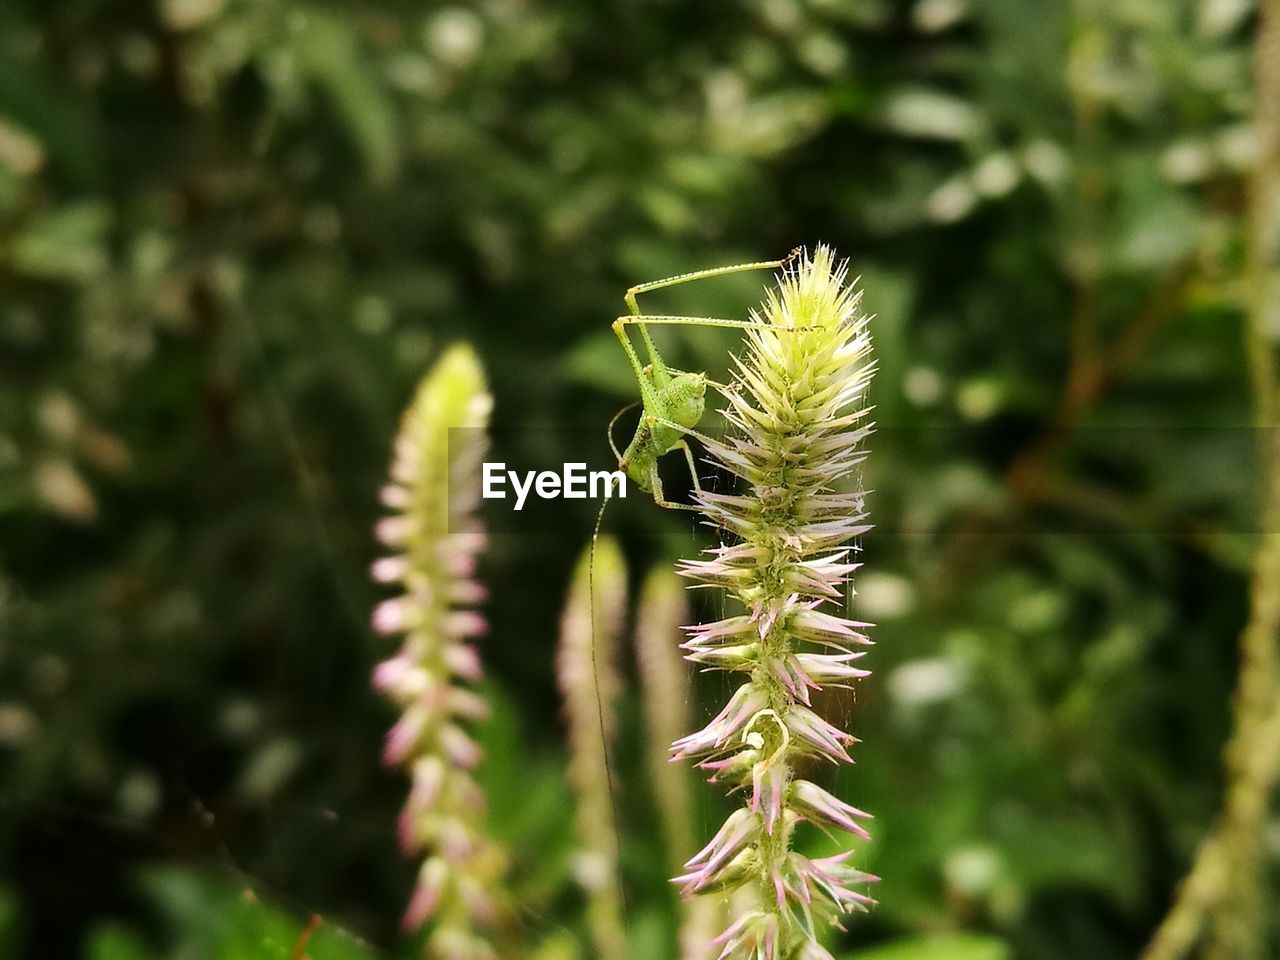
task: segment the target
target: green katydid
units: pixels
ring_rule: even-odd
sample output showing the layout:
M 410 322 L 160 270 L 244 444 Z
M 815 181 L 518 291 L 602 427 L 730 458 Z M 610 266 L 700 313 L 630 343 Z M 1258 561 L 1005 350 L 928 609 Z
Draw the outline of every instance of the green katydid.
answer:
M 656 466 L 659 458 L 679 448 L 686 458 L 695 492 L 702 491 L 693 457 L 685 435 L 698 436 L 695 429 L 704 414 L 706 385 L 712 383 L 705 374 L 683 371 L 667 366 L 659 355 L 647 329 L 648 324 L 729 327 L 747 329 L 769 327 L 762 323 L 719 318 L 641 314 L 637 301 L 638 294 L 697 280 L 749 271 L 782 268 L 801 252 L 798 248 L 782 260 L 746 263 L 700 270 L 640 284 L 629 288 L 624 298 L 631 314 L 616 318 L 612 326 L 633 368 L 641 394 L 642 414 L 634 435 L 624 451 L 619 452 L 613 441 L 612 428 L 623 410 L 609 424 L 609 442 L 618 462 L 618 467 L 643 491 L 651 494 L 656 504 L 667 509 L 697 510 L 697 506 L 667 501 Z M 632 325 L 637 326 L 650 362 L 642 365 L 625 329 Z

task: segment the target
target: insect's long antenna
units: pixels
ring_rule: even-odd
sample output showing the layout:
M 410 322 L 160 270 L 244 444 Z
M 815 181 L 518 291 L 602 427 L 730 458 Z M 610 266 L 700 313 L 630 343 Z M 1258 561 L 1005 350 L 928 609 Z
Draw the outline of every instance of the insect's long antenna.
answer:
M 622 454 L 618 449 L 613 437 L 613 430 L 618 420 L 630 410 L 641 404 L 637 401 L 627 405 L 618 411 L 610 421 L 607 430 L 607 435 L 610 447 L 617 461 L 621 462 L 622 458 Z M 599 528 L 599 519 L 598 517 L 596 528 L 597 535 Z M 603 506 L 601 512 L 603 514 Z
M 624 927 L 627 922 L 627 904 L 625 886 L 623 882 L 621 859 L 621 831 L 605 719 L 605 705 L 602 700 L 598 664 L 595 589 L 595 561 L 597 544 L 604 514 L 610 500 L 609 487 L 606 491 L 597 514 L 589 547 L 588 566 L 588 602 L 590 633 L 590 650 L 593 686 L 597 699 L 597 713 L 603 762 L 615 836 L 617 887 Z

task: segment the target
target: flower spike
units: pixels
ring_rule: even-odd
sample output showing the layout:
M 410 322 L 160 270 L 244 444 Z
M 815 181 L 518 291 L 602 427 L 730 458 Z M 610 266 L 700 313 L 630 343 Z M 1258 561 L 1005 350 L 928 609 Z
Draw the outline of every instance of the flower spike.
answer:
M 466 731 L 466 725 L 487 714 L 484 698 L 461 684 L 481 678 L 480 659 L 473 641 L 486 631 L 485 619 L 468 606 L 484 596 L 473 575 L 485 540 L 474 514 L 491 402 L 477 358 L 462 344 L 449 350 L 424 380 L 404 417 L 396 443 L 390 483 L 382 490 L 382 503 L 395 512 L 377 523 L 377 538 L 395 552 L 375 562 L 370 572 L 376 582 L 398 586 L 402 594 L 378 604 L 371 617 L 375 632 L 401 637 L 401 648 L 373 671 L 373 686 L 403 712 L 384 742 L 384 762 L 405 768 L 411 780 L 410 794 L 399 819 L 399 840 L 405 855 L 425 857 L 403 923 L 410 931 L 432 921 L 425 951 L 431 960 L 497 960 L 491 934 L 504 866 L 502 851 L 484 834 L 484 796 L 469 772 L 481 759 L 481 749 Z
M 721 960 L 831 960 L 819 939 L 819 921 L 832 923 L 875 902 L 863 891 L 876 878 L 847 864 L 851 852 L 812 861 L 791 848 L 793 830 L 802 820 L 865 841 L 868 815 L 808 780 L 795 777 L 794 766 L 806 758 L 849 764 L 854 737 L 820 716 L 816 694 L 825 688 L 850 686 L 869 674 L 858 664 L 869 641 L 863 623 L 842 617 L 838 605 L 858 567 L 849 541 L 865 532 L 863 494 L 852 488 L 870 431 L 864 399 L 873 370 L 867 321 L 845 268 L 823 245 L 788 269 L 752 320 L 734 386 L 724 392 L 728 437 L 706 444 L 711 457 L 750 488 L 744 493 L 702 493 L 696 498 L 702 513 L 732 541 L 679 564 L 678 572 L 700 587 L 724 590 L 742 612 L 686 628 L 685 657 L 697 665 L 743 679 L 724 707 L 704 728 L 673 743 L 674 759 L 693 759 L 702 770 L 746 799 L 676 881 L 687 895 L 713 890 L 740 891 L 729 899 L 742 910 L 715 942 Z

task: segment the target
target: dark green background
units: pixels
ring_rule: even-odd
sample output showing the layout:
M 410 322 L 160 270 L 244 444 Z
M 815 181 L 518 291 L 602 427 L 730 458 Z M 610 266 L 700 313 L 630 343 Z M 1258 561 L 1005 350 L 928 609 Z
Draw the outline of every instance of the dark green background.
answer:
M 880 363 L 873 396 L 881 429 L 866 471 L 873 522 L 855 609 L 878 623 L 869 679 L 846 717 L 863 742 L 839 789 L 876 816 L 877 912 L 852 924 L 847 955 L 914 960 L 1128 958 L 1145 942 L 1216 808 L 1254 523 L 1254 455 L 1242 343 L 1242 241 L 1253 25 L 1246 6 L 1222 1 L 694 0 L 331 4 L 274 0 L 6 0 L 0 7 L 0 846 L 6 950 L 28 957 L 287 957 L 298 926 L 315 911 L 338 949 L 400 956 L 395 928 L 413 873 L 395 852 L 391 825 L 405 785 L 376 760 L 390 711 L 367 687 L 369 666 L 389 648 L 366 629 L 376 496 L 399 412 L 432 359 L 457 337 L 473 342 L 492 377 L 501 457 L 516 467 L 603 456 L 603 425 L 636 391 L 609 327 L 629 283 L 704 266 L 782 255 L 797 243 L 831 242 L 863 277 Z M 552 663 L 558 608 L 594 511 L 579 503 L 559 533 L 498 535 L 486 563 L 494 723 L 486 734 L 496 830 L 515 848 L 515 879 L 533 941 L 566 958 L 581 929 Z M 630 924 L 638 957 L 668 956 L 673 911 L 640 760 L 635 688 L 624 697 L 619 757 Z M 605 520 L 624 539 L 635 570 L 699 545 L 689 522 L 633 497 Z M 754 274 L 654 295 L 655 310 L 742 315 L 761 293 Z M 663 331 L 669 362 L 723 376 L 734 333 Z M 857 948 L 959 930 L 981 938 L 867 954 Z M 698 788 L 703 834 L 720 808 L 716 788 Z

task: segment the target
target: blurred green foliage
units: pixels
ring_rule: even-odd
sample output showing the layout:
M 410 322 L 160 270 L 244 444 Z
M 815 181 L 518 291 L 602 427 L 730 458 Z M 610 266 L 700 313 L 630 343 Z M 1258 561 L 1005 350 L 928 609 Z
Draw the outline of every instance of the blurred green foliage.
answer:
M 410 876 L 391 835 L 403 784 L 376 764 L 387 712 L 365 682 L 379 648 L 364 626 L 376 495 L 399 410 L 441 344 L 466 336 L 490 366 L 503 459 L 529 465 L 603 455 L 603 424 L 635 391 L 608 327 L 630 282 L 826 241 L 853 259 L 876 319 L 878 435 L 866 475 L 874 521 L 854 609 L 877 624 L 874 675 L 855 701 L 832 704 L 864 741 L 841 790 L 877 816 L 871 859 L 882 907 L 853 924 L 846 947 L 859 960 L 1126 958 L 1145 940 L 1215 808 L 1254 512 L 1253 444 L 1240 343 L 1243 179 L 1252 163 L 1249 0 L 783 0 L 326 4 L 280 0 L 12 0 L 0 6 L 0 857 L 8 887 L 0 930 L 10 954 L 37 957 L 286 957 L 309 914 L 324 916 L 312 957 L 389 956 Z M 485 734 L 494 825 L 514 849 L 514 885 L 545 958 L 582 956 L 561 738 L 550 667 L 558 602 L 592 518 L 585 506 L 576 530 L 496 538 L 487 567 L 495 720 Z M 644 784 L 634 693 L 622 708 L 623 851 L 636 956 L 667 956 L 674 918 Z M 638 499 L 608 518 L 637 554 L 659 557 L 694 544 L 688 523 Z M 758 276 L 657 294 L 672 311 L 740 314 L 758 297 Z M 671 362 L 722 373 L 733 333 L 664 331 Z M 719 802 L 700 790 L 704 834 Z

